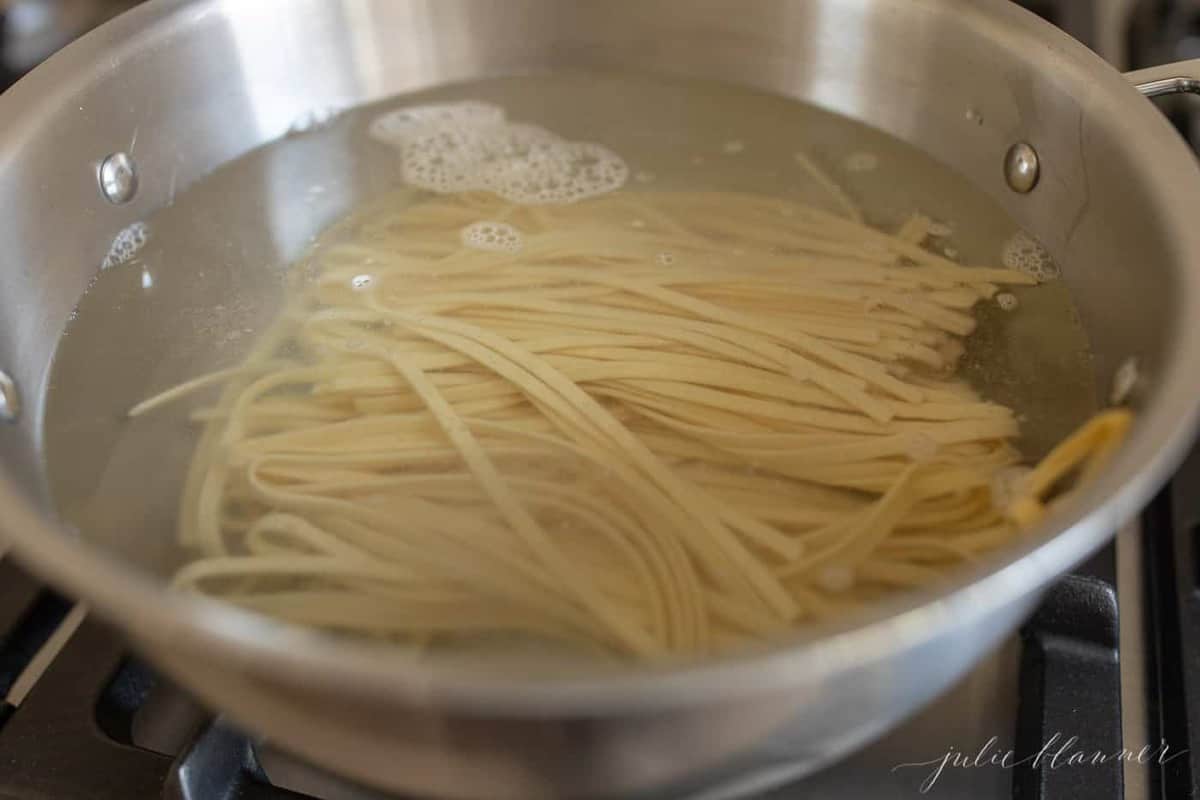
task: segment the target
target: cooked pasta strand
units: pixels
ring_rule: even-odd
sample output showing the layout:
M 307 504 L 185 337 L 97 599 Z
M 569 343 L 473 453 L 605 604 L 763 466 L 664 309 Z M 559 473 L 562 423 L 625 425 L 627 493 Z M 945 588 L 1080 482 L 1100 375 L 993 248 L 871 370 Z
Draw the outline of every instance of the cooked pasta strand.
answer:
M 225 387 L 216 404 L 191 413 L 205 428 L 188 474 L 180 515 L 179 541 L 199 556 L 176 575 L 176 585 L 304 624 L 404 641 L 421 652 L 479 636 L 531 638 L 643 660 L 704 653 L 776 635 L 803 620 L 824 620 L 891 590 L 927 585 L 1004 543 L 1046 514 L 1047 497 L 1067 474 L 1090 475 L 1110 456 L 1130 425 L 1128 411 L 1106 411 L 1067 440 L 1001 499 L 996 483 L 1017 461 L 1017 416 L 952 376 L 974 322 L 972 307 L 1002 285 L 1031 283 L 1024 273 L 960 266 L 922 248 L 932 222 L 918 213 L 893 236 L 865 225 L 856 206 L 809 158 L 796 160 L 835 200 L 846 216 L 738 193 L 616 193 L 572 205 L 519 208 L 478 192 L 438 198 L 397 210 L 386 203 L 321 240 L 310 255 L 316 274 L 243 364 L 184 383 L 130 409 L 136 417 L 216 383 Z M 520 253 L 466 249 L 458 232 L 479 219 L 508 220 L 523 229 Z

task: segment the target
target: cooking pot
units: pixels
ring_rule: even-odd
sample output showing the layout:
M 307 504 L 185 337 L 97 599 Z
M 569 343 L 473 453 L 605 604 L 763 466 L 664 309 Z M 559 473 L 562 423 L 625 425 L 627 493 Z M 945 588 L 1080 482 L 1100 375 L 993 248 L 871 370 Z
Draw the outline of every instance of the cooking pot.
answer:
M 397 792 L 493 798 L 741 790 L 811 771 L 877 735 L 947 688 L 1018 626 L 1050 582 L 1105 542 L 1156 490 L 1191 442 L 1200 401 L 1200 174 L 1188 148 L 1142 95 L 1199 90 L 1200 65 L 1190 62 L 1124 77 L 1052 26 L 1001 0 L 258 0 L 153 0 L 70 45 L 0 98 L 0 413 L 10 422 L 0 426 L 0 523 L 25 564 L 122 628 L 147 658 L 235 722 L 310 761 L 365 784 Z M 340 641 L 166 589 L 165 580 L 116 547 L 81 537 L 57 519 L 44 469 L 44 402 L 54 347 L 115 234 L 222 164 L 286 133 L 298 120 L 417 89 L 471 78 L 566 68 L 622 70 L 717 79 L 804 100 L 869 124 L 921 149 L 963 175 L 1042 242 L 1061 266 L 1094 350 L 1098 390 L 1105 395 L 1119 372 L 1137 410 L 1137 424 L 1115 460 L 1017 544 L 951 582 L 830 627 L 807 631 L 769 651 L 684 667 L 549 681 L 439 669 L 376 646 Z M 124 531 L 126 541 L 162 542 L 168 530 Z

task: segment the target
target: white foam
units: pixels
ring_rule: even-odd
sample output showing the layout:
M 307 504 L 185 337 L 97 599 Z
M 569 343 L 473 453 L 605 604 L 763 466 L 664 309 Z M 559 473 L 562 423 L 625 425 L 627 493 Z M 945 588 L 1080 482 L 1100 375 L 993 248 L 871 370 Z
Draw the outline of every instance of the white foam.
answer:
M 401 146 L 415 133 L 432 125 L 481 126 L 504 123 L 505 115 L 504 110 L 491 104 L 474 101 L 408 107 L 388 112 L 372 120 L 369 126 L 369 135 L 384 143 Z
M 1040 282 L 1054 280 L 1060 276 L 1060 271 L 1047 251 L 1034 239 L 1023 232 L 1017 232 L 1005 244 L 1002 251 L 1001 260 L 1005 267 L 1026 273 Z
M 351 288 L 356 291 L 365 291 L 371 288 L 374 282 L 374 277 L 366 273 L 353 276 L 350 281 Z
M 509 121 L 501 107 L 474 101 L 407 108 L 387 113 L 373 120 L 368 129 L 371 137 L 399 149 L 404 180 L 411 185 L 438 193 L 489 190 L 514 203 L 531 205 L 569 203 L 616 190 L 625 184 L 629 174 L 627 165 L 617 154 L 597 143 L 568 141 L 539 126 Z
M 461 241 L 465 246 L 484 251 L 507 253 L 518 253 L 523 247 L 523 235 L 518 229 L 506 223 L 485 220 L 476 222 L 464 227 L 460 232 Z
M 140 221 L 132 224 L 118 232 L 101 264 L 101 269 L 109 269 L 128 262 L 144 247 L 150 236 L 150 229 L 145 223 Z
M 1011 311 L 1016 309 L 1018 305 L 1018 298 L 1013 294 L 1005 292 L 997 294 L 995 298 L 998 306 L 1005 311 Z
M 867 152 L 855 152 L 846 157 L 843 164 L 844 168 L 849 172 L 857 173 L 873 171 L 879 167 L 879 157 L 873 153 Z

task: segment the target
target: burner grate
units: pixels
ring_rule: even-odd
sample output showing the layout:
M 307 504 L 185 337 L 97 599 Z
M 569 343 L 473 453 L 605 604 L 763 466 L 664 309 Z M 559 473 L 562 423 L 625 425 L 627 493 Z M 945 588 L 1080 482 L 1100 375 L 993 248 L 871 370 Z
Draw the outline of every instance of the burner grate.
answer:
M 0 728 L 0 797 L 58 800 L 315 800 L 382 800 L 378 794 L 344 784 L 320 770 L 305 766 L 269 749 L 270 769 L 287 788 L 271 784 L 251 740 L 221 719 L 214 719 L 183 692 L 128 655 L 119 635 L 96 620 L 85 619 Z M 1046 756 L 1035 767 L 1028 762 L 1056 732 L 1075 732 L 1086 738 L 1086 750 L 1117 751 L 1121 746 L 1119 666 L 1117 652 L 1117 607 L 1112 583 L 1094 577 L 1072 576 L 1059 583 L 1022 632 L 1014 752 L 1028 765 L 1012 770 L 1012 796 L 1024 800 L 1057 800 L 1062 797 L 1121 798 L 1120 763 L 1098 768 L 1062 770 L 1052 768 Z M 0 663 L 13 663 L 25 654 L 30 616 L 0 606 L 0 617 L 18 631 L 1 639 Z M 3 598 L 27 607 L 45 592 L 5 561 L 0 563 L 9 578 Z M 919 796 L 919 776 L 889 774 L 886 764 L 878 764 L 878 777 L 891 796 Z M 824 773 L 769 796 L 788 797 L 789 793 L 838 784 Z M 1111 572 L 1111 549 L 1091 567 L 1101 574 Z M 953 797 L 963 775 L 947 776 L 943 796 Z M 46 640 L 50 635 L 40 629 L 36 637 Z

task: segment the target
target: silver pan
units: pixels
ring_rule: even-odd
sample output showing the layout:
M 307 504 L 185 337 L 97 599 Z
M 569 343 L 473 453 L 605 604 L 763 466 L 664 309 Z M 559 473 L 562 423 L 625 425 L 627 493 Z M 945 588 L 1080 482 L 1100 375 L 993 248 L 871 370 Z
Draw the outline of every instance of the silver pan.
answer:
M 22 560 L 120 626 L 157 665 L 249 729 L 335 772 L 387 790 L 495 798 L 627 793 L 802 774 L 860 745 L 938 694 L 1012 631 L 1050 581 L 1101 545 L 1144 503 L 1176 463 L 1196 426 L 1200 389 L 1200 176 L 1191 153 L 1143 96 L 1200 87 L 1200 65 L 1184 64 L 1124 77 L 1056 30 L 1003 0 L 594 0 L 156 0 L 72 44 L 0 98 L 0 412 L 12 422 L 0 426 L 0 522 Z M 44 399 L 54 346 L 114 234 L 221 164 L 279 136 L 313 109 L 341 108 L 455 80 L 561 67 L 637 70 L 721 79 L 809 101 L 872 125 L 937 157 L 1001 205 L 1060 262 L 1092 343 L 1102 389 L 1130 357 L 1139 366 L 1138 422 L 1126 447 L 1104 472 L 1021 544 L 943 590 L 914 597 L 841 627 L 809 634 L 767 653 L 668 672 L 544 683 L 443 672 L 164 590 L 163 581 L 120 548 L 83 540 L 58 521 L 49 503 L 44 464 Z M 134 143 L 135 182 L 112 162 L 99 175 L 114 203 L 98 187 L 99 164 Z M 124 540 L 152 548 L 167 532 L 129 530 Z M 1032 146 L 1024 161 L 1005 161 L 1020 141 Z M 780 734 L 790 743 L 786 754 L 770 751 Z

